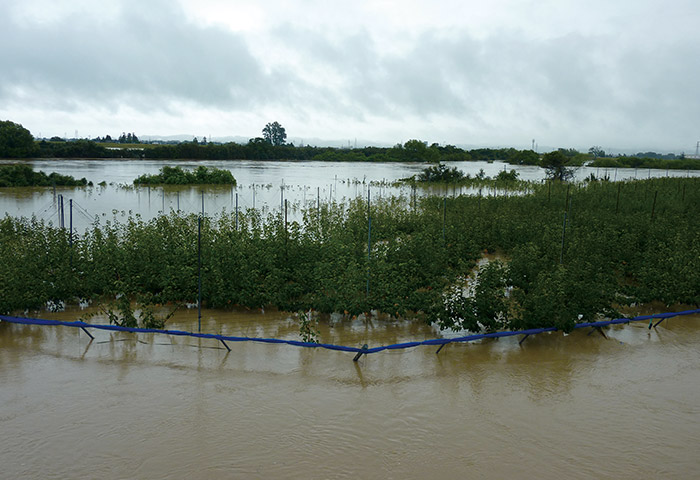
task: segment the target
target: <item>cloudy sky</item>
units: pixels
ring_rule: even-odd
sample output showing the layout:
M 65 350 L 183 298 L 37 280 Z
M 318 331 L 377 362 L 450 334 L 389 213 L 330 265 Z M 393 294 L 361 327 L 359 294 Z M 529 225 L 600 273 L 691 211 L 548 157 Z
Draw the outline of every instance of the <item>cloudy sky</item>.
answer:
M 291 138 L 337 140 L 392 144 L 412 139 L 462 145 L 530 147 L 533 138 L 539 146 L 644 150 L 693 151 L 700 135 L 700 3 L 696 0 L 488 0 L 385 1 L 277 0 L 240 1 L 232 0 L 0 0 L 0 119 L 21 123 L 36 136 L 93 136 L 134 131 L 137 135 L 258 136 L 267 121 L 280 121 Z

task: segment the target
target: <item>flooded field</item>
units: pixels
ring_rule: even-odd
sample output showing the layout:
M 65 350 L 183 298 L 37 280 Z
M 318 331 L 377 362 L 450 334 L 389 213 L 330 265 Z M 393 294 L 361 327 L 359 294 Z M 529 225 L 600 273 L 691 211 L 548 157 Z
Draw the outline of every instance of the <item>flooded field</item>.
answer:
M 531 336 L 520 345 L 518 337 L 445 346 L 438 355 L 436 346 L 387 351 L 353 360 L 354 353 L 247 342 L 229 342 L 230 352 L 217 340 L 93 330 L 94 341 L 77 328 L 0 324 L 0 465 L 6 478 L 495 478 L 591 479 L 693 478 L 700 468 L 696 453 L 700 431 L 700 314 L 669 319 L 651 331 L 645 322 L 606 329 L 607 338 L 584 329 Z M 298 206 L 365 196 L 371 184 L 372 198 L 412 192 L 391 186 L 391 181 L 417 173 L 424 166 L 400 164 L 327 164 L 311 162 L 178 162 L 184 166 L 206 165 L 230 169 L 239 182 L 238 188 L 124 188 L 140 174 L 156 172 L 165 162 L 122 161 L 44 160 L 30 162 L 38 169 L 108 182 L 104 187 L 65 189 L 0 189 L 0 211 L 14 216 L 34 216 L 58 224 L 57 194 L 74 201 L 74 228 L 80 230 L 96 220 L 124 219 L 138 215 L 146 219 L 177 209 L 187 212 L 213 213 L 256 207 L 268 212 L 279 211 L 283 198 Z M 321 321 L 319 341 L 355 347 L 432 339 L 442 333 L 421 322 L 332 319 Z M 299 324 L 285 313 L 257 310 L 229 312 L 204 310 L 202 333 L 299 340 Z M 474 175 L 482 168 L 490 177 L 505 168 L 516 168 L 524 179 L 542 180 L 541 169 L 471 161 L 459 167 Z M 197 310 L 180 310 L 166 325 L 171 330 L 198 331 Z M 600 171 L 580 169 L 579 176 L 608 174 L 613 179 L 667 175 L 667 171 Z M 86 312 L 73 307 L 61 313 L 27 312 L 29 316 L 74 321 Z M 671 176 L 697 176 L 699 172 L 669 172 Z M 107 318 L 97 316 L 90 321 L 107 324 Z
M 700 435 L 700 315 L 669 319 L 650 331 L 644 322 L 607 329 L 608 338 L 579 329 L 567 336 L 557 332 L 527 338 L 520 347 L 517 337 L 447 346 L 437 355 L 433 346 L 367 355 L 354 364 L 351 353 L 244 342 L 232 344 L 230 353 L 217 341 L 155 335 L 92 331 L 96 340 L 73 328 L 0 324 L 0 427 L 3 433 L 0 463 L 6 478 L 616 478 L 693 478 L 700 467 L 696 449 Z M 382 323 L 376 320 L 321 322 L 321 341 L 353 346 L 377 345 L 438 337 L 430 326 L 409 322 Z M 285 314 L 273 312 L 225 313 L 204 310 L 202 332 L 298 339 L 298 325 Z M 184 310 L 168 321 L 168 328 L 197 331 L 197 310 Z M 75 319 L 81 312 L 74 310 L 55 314 L 41 313 L 43 318 Z
M 284 199 L 288 200 L 290 209 L 332 201 L 343 201 L 359 197 L 365 198 L 370 187 L 372 198 L 393 195 L 412 195 L 411 187 L 391 187 L 392 182 L 419 173 L 426 165 L 399 163 L 240 161 L 165 161 L 108 159 L 102 160 L 41 159 L 28 161 L 34 169 L 82 178 L 94 183 L 93 187 L 71 188 L 0 188 L 0 211 L 14 216 L 35 216 L 58 225 L 59 221 L 58 195 L 63 195 L 65 223 L 68 228 L 70 221 L 69 204 L 73 204 L 73 225 L 79 232 L 98 219 L 102 222 L 116 218 L 122 220 L 137 214 L 148 220 L 161 213 L 180 210 L 187 213 L 205 211 L 209 214 L 257 207 L 265 212 L 280 212 Z M 238 182 L 237 188 L 219 187 L 133 187 L 132 181 L 140 175 L 157 173 L 162 166 L 174 164 L 187 168 L 203 165 L 230 170 Z M 501 162 L 453 162 L 449 164 L 473 176 L 483 169 L 487 176 L 494 177 L 504 169 L 517 171 L 521 179 L 538 181 L 544 179 L 544 170 L 538 167 L 508 165 Z M 682 171 L 584 168 L 577 170 L 577 179 L 583 179 L 594 173 L 597 177 L 607 176 L 612 180 L 666 176 L 699 176 L 700 172 Z M 472 194 L 466 187 L 443 188 L 429 193 L 444 195 Z M 104 181 L 106 185 L 102 187 L 97 184 Z

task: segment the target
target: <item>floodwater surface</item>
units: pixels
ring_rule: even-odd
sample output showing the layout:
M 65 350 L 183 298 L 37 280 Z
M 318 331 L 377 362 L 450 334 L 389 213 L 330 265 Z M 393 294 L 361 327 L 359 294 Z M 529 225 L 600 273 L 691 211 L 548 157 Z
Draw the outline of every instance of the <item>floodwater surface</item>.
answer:
M 286 199 L 291 210 L 333 201 L 341 202 L 360 197 L 365 198 L 370 188 L 372 200 L 392 195 L 408 197 L 413 194 L 410 186 L 393 187 L 393 182 L 420 173 L 426 165 L 417 163 L 392 163 L 234 160 L 214 161 L 167 161 L 107 159 L 102 160 L 38 159 L 26 161 L 36 170 L 59 173 L 93 181 L 94 187 L 68 188 L 0 188 L 0 212 L 14 216 L 36 217 L 59 226 L 60 194 L 63 198 L 63 216 L 66 229 L 72 224 L 77 231 L 83 231 L 97 219 L 103 222 L 114 219 L 123 221 L 138 214 L 146 220 L 165 212 L 178 211 L 193 213 L 204 211 L 209 214 L 254 208 L 261 209 L 265 213 L 281 211 Z M 177 165 L 187 169 L 203 165 L 229 170 L 238 181 L 237 187 L 133 187 L 133 180 L 144 174 L 156 174 L 164 165 Z M 488 177 L 494 177 L 502 170 L 516 170 L 522 180 L 541 181 L 545 176 L 544 170 L 534 166 L 514 166 L 499 162 L 447 162 L 474 177 L 481 169 Z M 700 171 L 583 168 L 577 169 L 576 178 L 581 180 L 592 174 L 598 178 L 607 176 L 612 180 L 666 176 L 700 176 Z M 419 190 L 416 194 L 428 193 L 442 195 L 476 194 L 478 190 L 465 187 L 442 186 Z M 486 188 L 483 195 L 500 193 Z M 105 186 L 97 185 L 104 180 Z M 12 163 L 4 159 L 1 163 Z
M 77 328 L 0 324 L 0 462 L 3 478 L 147 478 L 151 479 L 208 478 L 587 478 L 695 478 L 700 467 L 697 451 L 700 432 L 700 315 L 671 318 L 650 331 L 644 322 L 607 329 L 607 338 L 580 329 L 566 336 L 558 332 L 529 337 L 519 346 L 517 337 L 446 346 L 438 355 L 434 346 L 364 355 L 356 364 L 351 353 L 246 342 L 229 343 L 231 353 L 215 340 L 92 330 L 94 341 Z M 389 322 L 334 319 L 320 322 L 321 341 L 352 346 L 377 345 L 438 337 L 431 326 L 413 322 Z M 223 313 L 204 311 L 202 332 L 298 339 L 298 325 L 285 314 L 276 312 Z M 168 322 L 168 328 L 197 331 L 197 313 L 193 310 L 179 313 Z M 77 319 L 79 311 L 33 315 L 67 320 Z

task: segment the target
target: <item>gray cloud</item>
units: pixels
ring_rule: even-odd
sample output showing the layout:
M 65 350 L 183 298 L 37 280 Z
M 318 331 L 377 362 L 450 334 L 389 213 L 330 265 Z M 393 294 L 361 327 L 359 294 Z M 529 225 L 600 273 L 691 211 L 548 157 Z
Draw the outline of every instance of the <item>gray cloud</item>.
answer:
M 100 19 L 99 13 L 73 14 L 54 22 L 15 21 L 7 3 L 0 7 L 0 41 L 12 47 L 0 50 L 0 103 L 50 111 L 79 111 L 88 106 L 116 111 L 124 104 L 143 114 L 156 110 L 177 117 L 182 103 L 220 111 L 248 113 L 277 111 L 299 125 L 319 125 L 321 118 L 347 124 L 345 129 L 375 129 L 379 140 L 396 141 L 382 136 L 396 132 L 382 129 L 389 123 L 427 137 L 449 138 L 452 143 L 509 143 L 534 136 L 551 138 L 551 143 L 629 145 L 653 142 L 664 147 L 695 141 L 700 117 L 700 94 L 693 82 L 700 72 L 700 62 L 694 50 L 700 34 L 681 23 L 683 36 L 673 36 L 673 16 L 662 16 L 657 30 L 648 29 L 649 24 L 602 28 L 578 30 L 558 24 L 553 30 L 542 25 L 543 35 L 532 34 L 538 29 L 503 28 L 486 36 L 455 27 L 378 35 L 369 25 L 336 32 L 301 22 L 281 24 L 254 34 L 194 22 L 170 2 L 126 2 L 107 18 Z M 321 130 L 308 132 L 320 138 L 327 134 Z M 269 61 L 268 53 L 286 61 Z
M 252 57 L 243 38 L 239 35 L 216 28 L 202 28 L 189 25 L 180 12 L 160 7 L 145 15 L 126 8 L 121 15 L 103 24 L 97 24 L 92 17 L 72 16 L 61 22 L 36 28 L 11 23 L 8 15 L 3 15 L 2 28 L 3 43 L 12 45 L 12 49 L 3 49 L 0 60 L 4 66 L 1 85 L 5 98 L 18 86 L 45 95 L 67 102 L 76 98 L 85 102 L 116 103 L 131 99 L 136 106 L 153 108 L 168 99 L 184 99 L 208 106 L 247 108 L 265 99 L 265 84 L 268 80 L 256 59 Z

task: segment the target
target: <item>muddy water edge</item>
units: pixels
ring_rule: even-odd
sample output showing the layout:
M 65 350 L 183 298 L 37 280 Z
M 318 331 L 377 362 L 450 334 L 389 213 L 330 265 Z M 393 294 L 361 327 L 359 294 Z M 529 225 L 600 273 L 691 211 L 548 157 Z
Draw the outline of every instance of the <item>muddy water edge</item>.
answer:
M 696 450 L 700 435 L 700 315 L 669 319 L 650 331 L 644 322 L 607 329 L 607 338 L 580 329 L 566 336 L 558 332 L 530 337 L 520 346 L 517 337 L 448 346 L 437 355 L 433 346 L 368 355 L 353 363 L 351 353 L 244 342 L 231 344 L 231 353 L 214 340 L 96 331 L 93 342 L 80 329 L 0 324 L 0 462 L 5 478 L 437 478 L 693 478 L 700 467 Z M 324 320 L 319 324 L 321 341 L 352 346 L 377 345 L 432 338 L 439 334 L 420 322 L 376 321 Z M 282 312 L 203 312 L 202 332 L 247 336 L 298 339 L 298 323 Z M 167 328 L 197 331 L 197 311 L 189 310 L 175 314 Z M 43 318 L 75 319 L 81 312 L 70 310 L 58 314 L 42 313 Z

